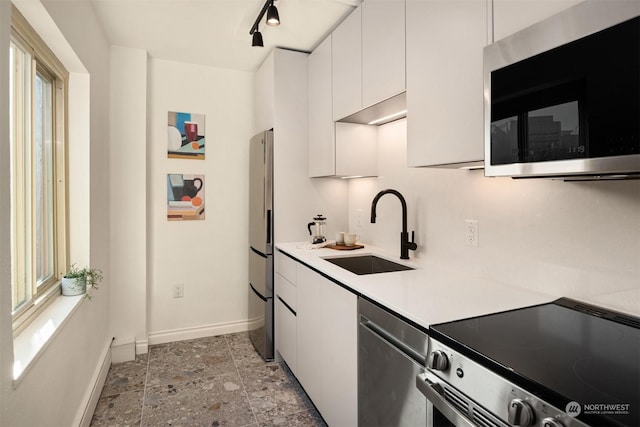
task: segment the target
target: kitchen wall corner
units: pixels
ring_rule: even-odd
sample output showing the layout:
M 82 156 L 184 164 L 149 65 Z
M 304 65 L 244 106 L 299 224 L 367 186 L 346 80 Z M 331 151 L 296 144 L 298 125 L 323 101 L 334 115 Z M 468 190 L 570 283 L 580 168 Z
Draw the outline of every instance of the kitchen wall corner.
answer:
M 176 340 L 190 338 L 193 331 L 210 335 L 216 334 L 218 325 L 237 324 L 247 320 L 248 240 L 248 206 L 249 140 L 253 134 L 254 94 L 252 73 L 156 59 L 149 59 L 148 105 L 148 144 L 147 149 L 148 167 L 147 182 L 131 182 L 125 191 L 150 192 L 147 210 L 148 232 L 148 282 L 147 299 L 148 333 L 151 337 L 169 334 Z M 166 177 L 167 173 L 205 174 L 206 184 L 206 218 L 202 221 L 166 221 Z M 167 159 L 167 115 L 168 111 L 188 111 L 206 115 L 206 160 Z M 173 284 L 183 284 L 184 294 L 183 298 L 172 298 Z
M 110 139 L 109 144 L 110 188 L 109 197 L 111 281 L 109 314 L 110 328 L 116 340 L 133 337 L 138 341 L 147 339 L 147 255 L 148 251 L 147 208 L 148 189 L 147 154 L 147 121 L 140 119 L 147 116 L 148 88 L 148 55 L 144 50 L 115 46 L 110 47 Z

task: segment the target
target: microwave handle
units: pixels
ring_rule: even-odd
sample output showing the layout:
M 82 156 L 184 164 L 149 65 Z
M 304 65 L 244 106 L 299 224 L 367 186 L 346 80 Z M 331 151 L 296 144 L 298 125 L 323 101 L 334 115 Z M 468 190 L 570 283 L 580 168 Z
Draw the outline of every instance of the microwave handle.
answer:
M 426 372 L 416 376 L 416 385 L 420 392 L 426 396 L 427 400 L 431 402 L 434 407 L 442 413 L 450 422 L 459 427 L 475 427 L 471 421 L 459 411 L 449 404 L 442 395 L 443 391 L 442 387 L 437 377 L 432 374 Z

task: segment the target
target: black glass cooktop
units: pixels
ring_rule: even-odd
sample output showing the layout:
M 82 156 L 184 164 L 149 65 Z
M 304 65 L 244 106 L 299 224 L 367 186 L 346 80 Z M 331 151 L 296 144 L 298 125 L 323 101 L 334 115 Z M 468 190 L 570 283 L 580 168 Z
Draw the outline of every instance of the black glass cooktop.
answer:
M 568 299 L 562 298 L 552 303 L 431 326 L 430 334 L 447 345 L 493 370 L 560 409 L 564 409 L 569 402 L 575 401 L 582 405 L 582 413 L 577 417 L 590 425 L 640 425 L 640 318 L 609 311 Z

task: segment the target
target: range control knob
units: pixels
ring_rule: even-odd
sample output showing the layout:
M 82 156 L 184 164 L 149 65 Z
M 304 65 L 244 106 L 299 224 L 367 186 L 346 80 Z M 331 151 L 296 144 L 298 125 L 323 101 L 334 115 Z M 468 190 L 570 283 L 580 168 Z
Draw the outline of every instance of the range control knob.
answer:
M 535 420 L 535 416 L 533 410 L 530 405 L 521 399 L 514 399 L 509 403 L 508 412 L 508 421 L 511 425 L 528 427 L 533 425 Z
M 560 420 L 553 418 L 549 417 L 542 419 L 542 427 L 564 427 L 564 425 Z
M 430 353 L 427 363 L 427 367 L 433 370 L 439 371 L 443 371 L 447 370 L 449 366 L 449 361 L 444 351 L 437 350 Z

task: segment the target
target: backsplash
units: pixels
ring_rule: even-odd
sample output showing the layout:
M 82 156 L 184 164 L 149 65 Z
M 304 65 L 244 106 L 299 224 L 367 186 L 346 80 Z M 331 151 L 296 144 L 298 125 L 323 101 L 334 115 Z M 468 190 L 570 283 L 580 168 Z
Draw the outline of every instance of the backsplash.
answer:
M 379 177 L 349 181 L 349 225 L 351 230 L 359 234 L 362 242 L 381 247 L 399 255 L 401 223 L 401 206 L 396 197 L 383 197 L 378 203 L 376 224 L 369 223 L 371 202 L 378 191 L 388 188 L 399 190 L 407 200 L 409 233 L 414 229 L 419 250 L 409 253 L 416 261 L 427 260 L 441 263 L 477 276 L 555 296 L 571 297 L 626 312 L 640 314 L 640 181 L 588 182 L 566 182 L 551 180 L 513 180 L 509 178 L 485 178 L 481 169 L 475 171 L 406 167 L 406 120 L 399 120 L 379 128 Z M 478 247 L 465 245 L 465 220 L 478 220 Z

